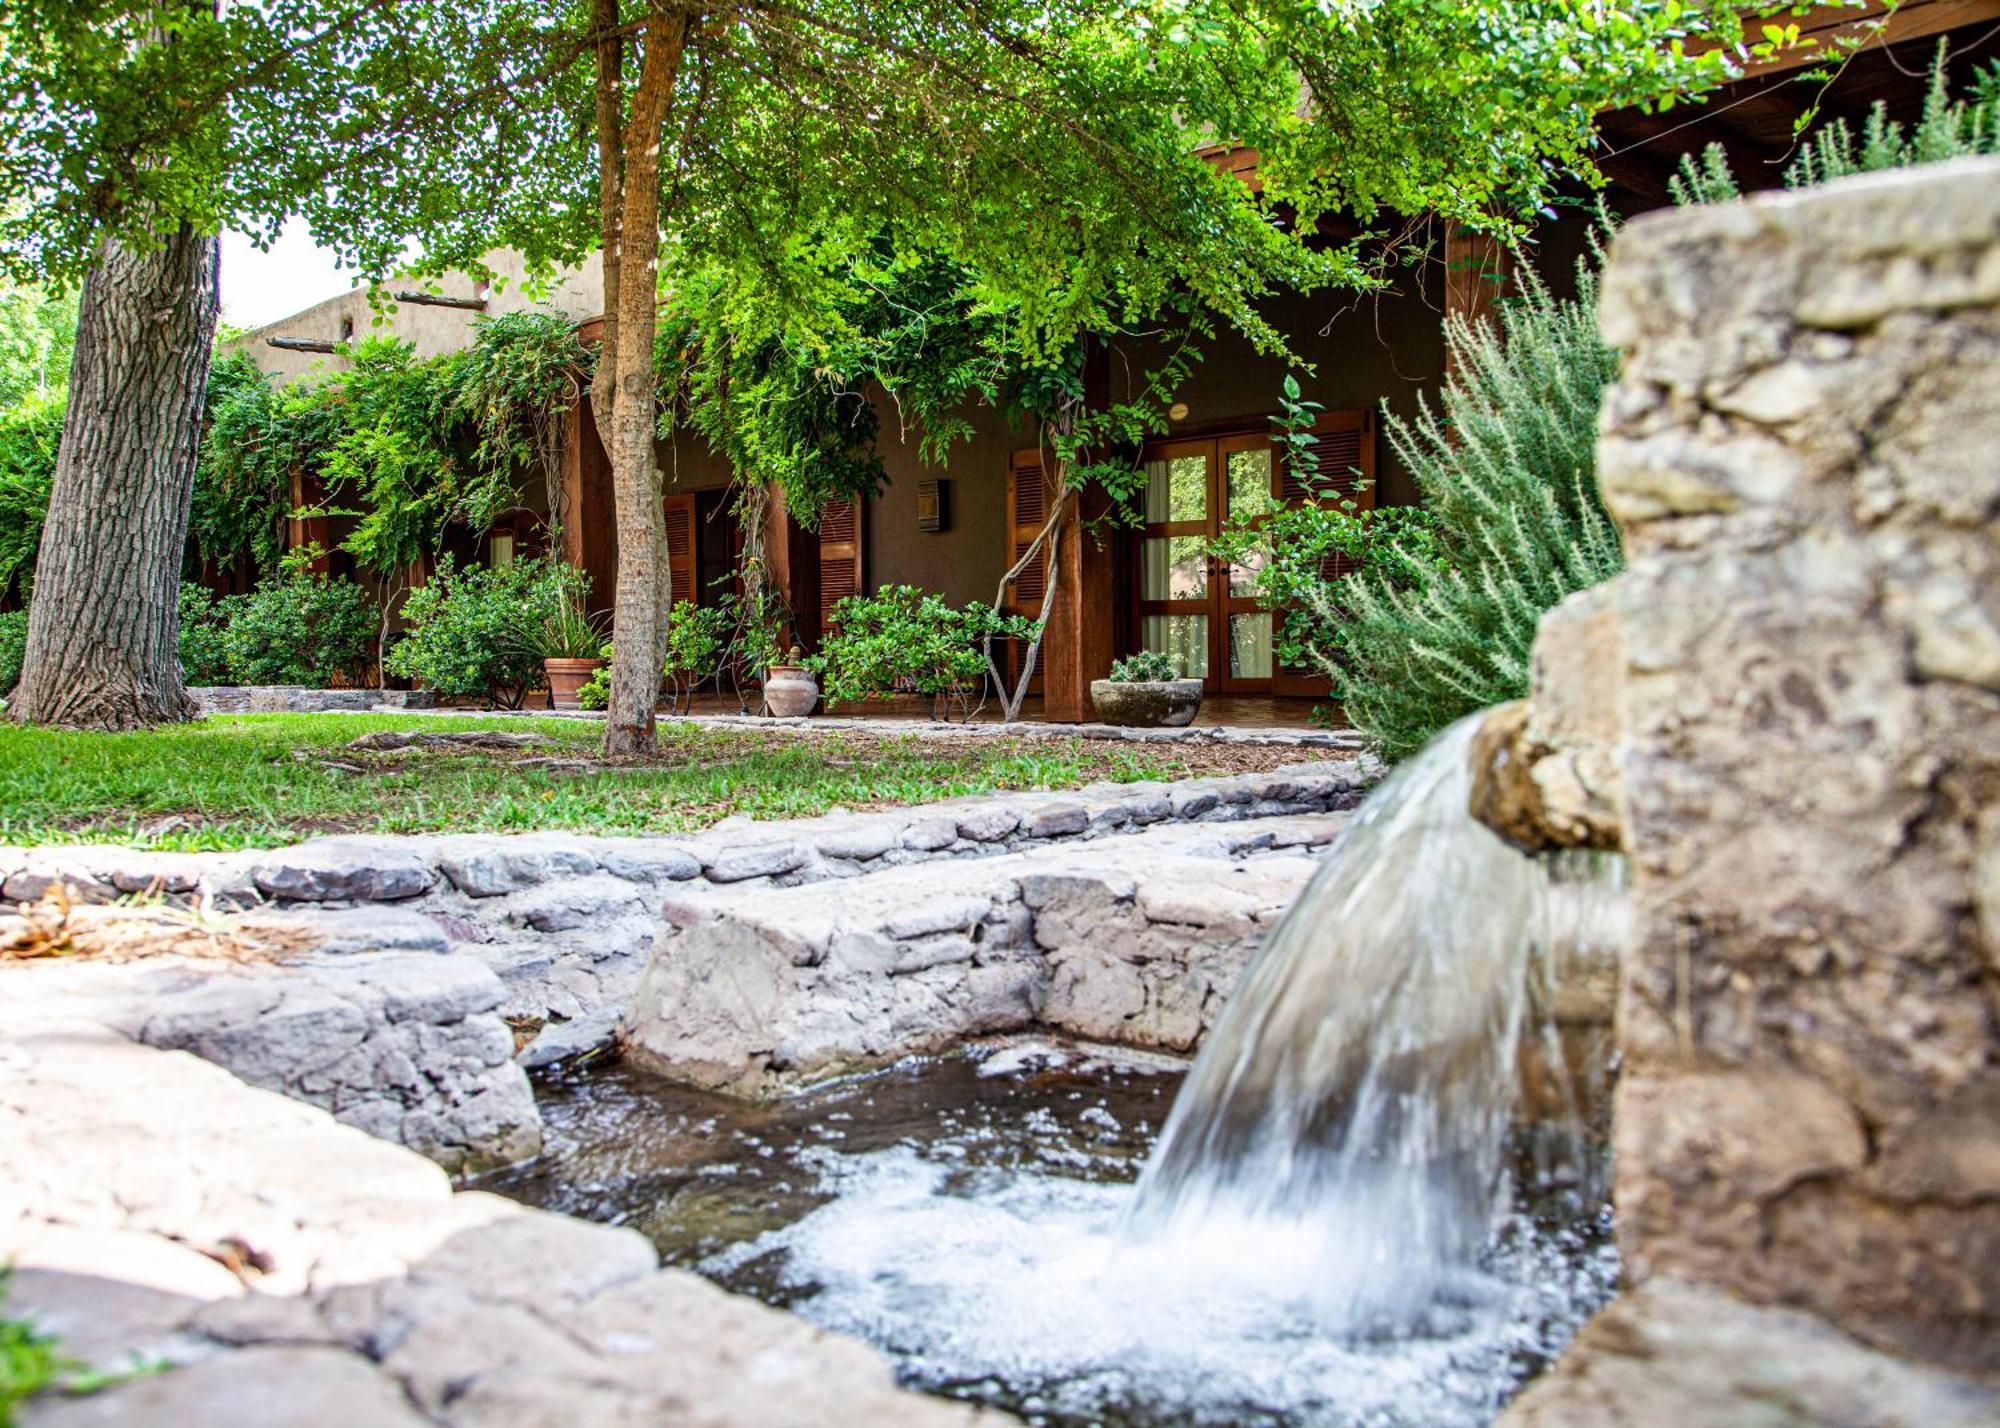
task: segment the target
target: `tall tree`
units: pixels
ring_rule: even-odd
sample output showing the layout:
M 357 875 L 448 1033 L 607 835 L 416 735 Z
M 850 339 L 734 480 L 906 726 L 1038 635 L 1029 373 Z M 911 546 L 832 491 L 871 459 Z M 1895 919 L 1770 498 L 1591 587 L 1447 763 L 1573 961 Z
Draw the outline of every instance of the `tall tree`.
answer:
M 415 241 L 437 267 L 474 265 L 484 248 L 503 242 L 550 261 L 603 252 L 606 323 L 593 401 L 613 464 L 620 549 L 608 750 L 650 751 L 668 591 L 655 463 L 655 316 L 663 271 L 718 284 L 742 339 L 830 340 L 814 323 L 838 320 L 843 274 L 879 244 L 956 261 L 970 273 L 968 296 L 996 313 L 1022 361 L 1054 361 L 1081 334 L 1108 330 L 1176 295 L 1273 347 L 1257 304 L 1276 287 L 1371 281 L 1355 251 L 1320 241 L 1322 216 L 1440 213 L 1489 225 L 1535 202 L 1565 169 L 1583 166 L 1595 107 L 1651 99 L 1721 77 L 1728 50 L 1690 57 L 1686 37 L 1740 38 L 1739 10 L 1729 4 L 1639 0 L 1612 9 L 1541 0 L 1396 0 L 1342 7 L 1268 0 L 663 0 L 491 0 L 464 15 L 465 34 L 448 69 L 400 72 L 391 103 L 410 115 L 451 113 L 469 95 L 504 89 L 515 112 L 442 165 L 361 164 L 328 174 L 306 208 L 367 267 L 380 271 Z M 1264 157 L 1262 188 L 1243 186 L 1203 156 L 1218 139 L 1257 148 Z
M 278 192 L 242 166 L 230 101 L 245 87 L 297 88 L 286 81 L 347 18 L 388 11 L 382 0 L 286 0 L 219 13 L 215 0 L 22 0 L 0 14 L 0 276 L 83 285 L 67 408 L 36 568 L 25 663 L 8 713 L 29 722 L 126 729 L 192 717 L 178 661 L 178 583 L 218 295 L 218 232 L 226 221 L 272 226 L 284 213 Z
M 1290 0 L 532 0 L 265 0 L 217 14 L 202 0 L 16 0 L 0 21 L 0 275 L 74 277 L 116 250 L 159 255 L 233 225 L 267 233 L 292 206 L 374 276 L 404 265 L 413 242 L 433 267 L 469 267 L 501 243 L 545 266 L 603 252 L 606 320 L 595 405 L 613 460 L 620 540 L 610 751 L 650 750 L 668 591 L 653 449 L 655 308 L 662 270 L 718 273 L 746 331 L 807 336 L 855 258 L 879 242 L 961 263 L 974 301 L 999 312 L 1023 361 L 1052 360 L 1085 334 L 1180 295 L 1271 347 L 1257 303 L 1275 287 L 1370 281 L 1354 252 L 1319 242 L 1321 216 L 1438 213 L 1482 221 L 1534 197 L 1587 150 L 1592 107 L 1659 96 L 1721 75 L 1727 47 L 1690 58 L 1687 37 L 1740 38 L 1740 11 L 1726 0 L 1629 0 L 1614 9 L 1548 0 L 1397 0 L 1333 7 Z M 113 624 L 80 581 L 166 549 L 126 545 L 117 520 L 93 530 L 88 502 L 175 518 L 189 458 L 173 442 L 153 452 L 87 428 L 132 420 L 137 401 L 73 409 L 64 442 L 77 450 L 57 491 L 47 537 L 76 544 L 75 576 L 39 584 L 22 715 L 122 726 L 181 714 L 167 577 L 151 570 L 125 593 L 135 618 Z M 171 438 L 206 356 L 151 367 L 143 398 L 154 433 Z M 1201 146 L 1222 139 L 1260 150 L 1263 186 L 1249 189 L 1205 160 Z M 196 309 L 210 290 L 166 258 L 154 299 Z M 62 655 L 96 635 L 119 678 L 65 670 Z M 87 347 L 139 330 L 138 312 L 85 324 Z M 145 284 L 118 283 L 103 301 L 136 300 Z M 204 325 L 174 321 L 176 340 L 197 342 Z

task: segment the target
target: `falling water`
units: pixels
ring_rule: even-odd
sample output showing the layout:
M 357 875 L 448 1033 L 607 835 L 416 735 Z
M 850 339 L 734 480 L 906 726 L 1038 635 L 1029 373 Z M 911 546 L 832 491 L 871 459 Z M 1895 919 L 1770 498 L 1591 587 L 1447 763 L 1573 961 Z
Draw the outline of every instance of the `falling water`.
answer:
M 1614 954 L 1624 912 L 1619 859 L 1601 858 L 1554 865 L 1519 854 L 1467 814 L 1474 716 L 1453 726 L 1378 788 L 1252 964 L 1194 1064 L 1142 1179 L 1126 1230 L 1137 1243 L 1169 1244 L 1202 1258 L 1280 1257 L 1315 1317 L 1331 1333 L 1396 1335 L 1417 1331 L 1478 1292 L 1475 1269 L 1505 1208 L 1504 1154 L 1517 1097 L 1524 1030 L 1559 958 Z M 1547 1015 L 1537 1015 L 1532 1032 L 1560 1062 Z
M 557 1100 L 544 1101 L 552 1137 L 574 1139 L 542 1169 L 537 1203 L 646 1227 L 670 1253 L 698 1243 L 703 1272 L 887 1349 L 904 1383 L 1006 1407 L 1033 1423 L 1158 1428 L 1479 1428 L 1609 1294 L 1617 1264 L 1566 1079 L 1557 990 L 1577 986 L 1574 965 L 1611 967 L 1624 912 L 1616 859 L 1537 862 L 1513 851 L 1467 816 L 1471 721 L 1450 730 L 1374 792 L 1248 972 L 1181 1087 L 1138 1185 L 1129 1179 L 1172 1078 L 1121 1073 L 1118 1085 L 1067 1071 L 953 1063 L 832 1087 L 785 1113 L 670 1108 L 674 1092 L 633 1074 L 628 1108 L 583 1097 L 584 1122 L 567 1129 Z M 1534 1116 L 1517 1115 L 1517 1097 L 1531 1085 Z M 730 1153 L 729 1115 L 748 1116 Z

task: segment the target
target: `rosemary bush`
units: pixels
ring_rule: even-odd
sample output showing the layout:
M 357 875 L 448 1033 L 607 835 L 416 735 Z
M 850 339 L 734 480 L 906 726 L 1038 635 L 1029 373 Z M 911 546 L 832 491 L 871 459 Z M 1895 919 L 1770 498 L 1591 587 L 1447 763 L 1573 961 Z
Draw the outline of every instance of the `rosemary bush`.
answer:
M 1452 322 L 1446 329 L 1457 375 L 1443 389 L 1439 408 L 1424 402 L 1415 421 L 1387 418 L 1387 438 L 1419 485 L 1434 521 L 1435 560 L 1369 563 L 1334 587 L 1306 592 L 1315 616 L 1340 638 L 1311 646 L 1308 653 L 1331 677 L 1349 719 L 1393 759 L 1413 753 L 1441 728 L 1478 708 L 1527 694 L 1532 643 L 1540 616 L 1566 595 L 1611 577 L 1624 565 L 1617 533 L 1603 507 L 1595 477 L 1596 420 L 1602 392 L 1616 373 L 1617 354 L 1596 333 L 1595 271 L 1580 264 L 1576 299 L 1558 299 L 1531 273 L 1523 273 L 1521 295 L 1500 306 L 1498 326 Z

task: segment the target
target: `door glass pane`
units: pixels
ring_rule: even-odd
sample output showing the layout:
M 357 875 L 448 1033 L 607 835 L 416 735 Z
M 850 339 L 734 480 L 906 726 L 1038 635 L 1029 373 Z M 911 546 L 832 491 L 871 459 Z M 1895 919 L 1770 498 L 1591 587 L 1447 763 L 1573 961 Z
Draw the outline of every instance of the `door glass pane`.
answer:
M 1150 523 L 1173 521 L 1197 521 L 1207 519 L 1207 459 L 1203 454 L 1146 462 L 1147 486 L 1145 501 L 1145 520 Z
M 1258 576 L 1271 564 L 1272 555 L 1268 546 L 1261 545 L 1245 552 L 1242 558 L 1230 564 L 1230 594 L 1238 596 L 1252 596 L 1258 593 Z
M 1208 618 L 1204 615 L 1145 616 L 1142 621 L 1142 639 L 1146 649 L 1166 654 L 1175 661 L 1180 678 L 1206 677 L 1208 661 Z
M 1207 590 L 1207 572 L 1206 539 L 1200 536 L 1149 537 L 1142 542 L 1142 598 L 1147 600 L 1196 599 L 1203 598 Z
M 1261 679 L 1272 677 L 1272 616 L 1268 613 L 1232 614 L 1229 619 L 1230 677 L 1242 679 Z
M 1272 493 L 1272 451 L 1268 448 L 1230 452 L 1227 457 L 1227 480 L 1228 518 L 1232 521 L 1254 518 L 1276 508 L 1277 503 Z

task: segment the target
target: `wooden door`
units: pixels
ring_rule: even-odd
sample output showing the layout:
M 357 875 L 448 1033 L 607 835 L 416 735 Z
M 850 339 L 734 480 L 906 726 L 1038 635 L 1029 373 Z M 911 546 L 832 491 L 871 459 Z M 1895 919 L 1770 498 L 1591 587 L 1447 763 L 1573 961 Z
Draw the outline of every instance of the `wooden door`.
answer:
M 1143 453 L 1146 479 L 1138 538 L 1137 623 L 1140 646 L 1171 657 L 1181 677 L 1203 679 L 1207 688 L 1216 688 L 1214 647 L 1216 604 L 1208 546 L 1215 533 L 1213 489 L 1218 445 L 1212 440 L 1156 442 Z
M 1315 424 L 1313 455 L 1303 469 L 1292 469 L 1292 463 L 1281 463 L 1277 493 L 1282 505 L 1294 506 L 1309 502 L 1329 506 L 1351 500 L 1357 510 L 1373 510 L 1376 505 L 1376 417 L 1371 408 L 1324 412 Z M 1323 698 L 1331 694 L 1331 681 L 1311 665 L 1280 665 L 1275 672 L 1274 692 L 1281 695 Z M 1352 572 L 1354 566 L 1348 557 L 1336 554 L 1321 562 L 1321 578 L 1331 581 Z
M 1006 490 L 1008 548 L 1005 568 L 1011 569 L 1022 557 L 1046 523 L 1051 504 L 1043 454 L 1039 447 L 1014 452 L 1010 460 Z M 1047 548 L 1046 543 L 1003 593 L 1002 610 L 1033 620 L 1040 617 L 1047 592 Z M 1018 682 L 1026 651 L 1025 641 L 1008 639 L 1004 657 L 995 660 L 1005 673 L 1010 687 Z M 1029 693 L 1041 693 L 1042 677 L 1039 667 L 1029 686 Z
M 1313 670 L 1279 666 L 1275 660 L 1275 615 L 1261 606 L 1256 579 L 1269 555 L 1254 549 L 1232 563 L 1207 553 L 1226 527 L 1243 520 L 1257 525 L 1279 509 L 1309 500 L 1329 504 L 1351 499 L 1360 510 L 1374 507 L 1374 414 L 1357 410 L 1325 413 L 1316 424 L 1312 469 L 1289 470 L 1272 438 L 1261 432 L 1154 443 L 1142 453 L 1147 476 L 1138 541 L 1136 614 L 1139 646 L 1169 654 L 1187 677 L 1201 677 L 1208 692 L 1220 694 L 1326 694 L 1327 681 Z

